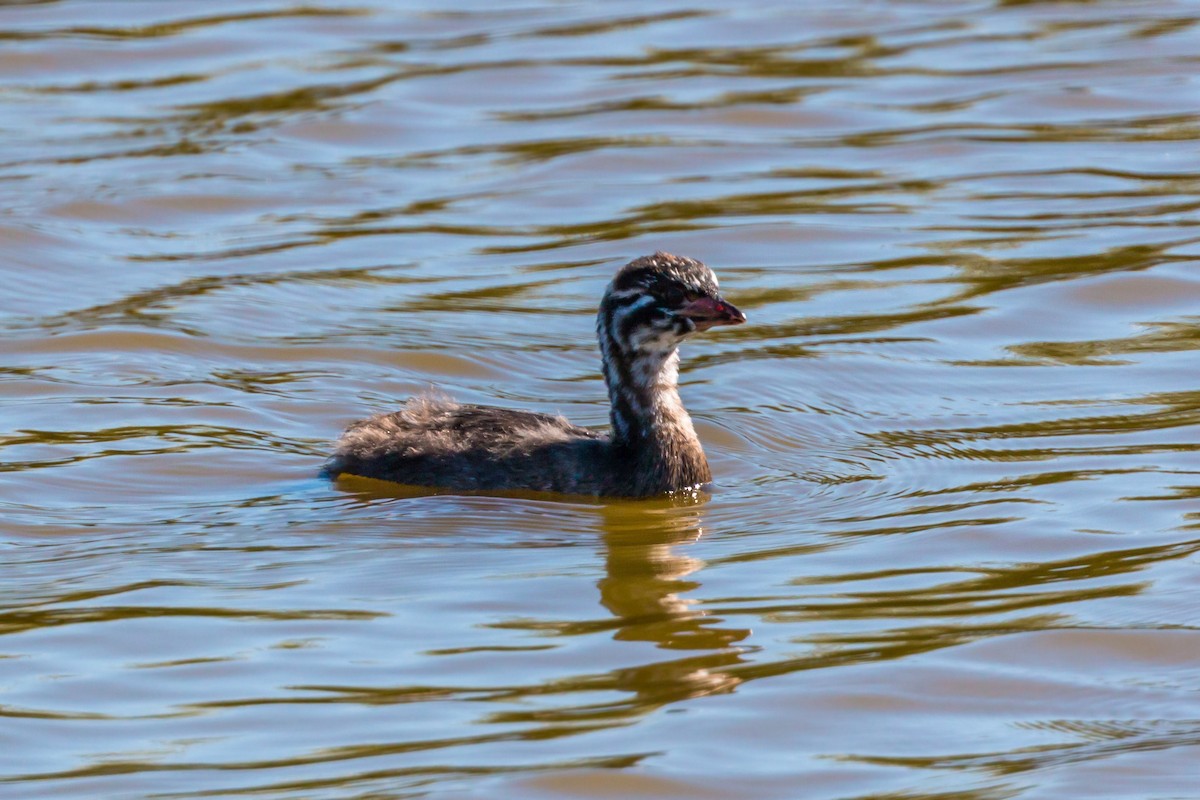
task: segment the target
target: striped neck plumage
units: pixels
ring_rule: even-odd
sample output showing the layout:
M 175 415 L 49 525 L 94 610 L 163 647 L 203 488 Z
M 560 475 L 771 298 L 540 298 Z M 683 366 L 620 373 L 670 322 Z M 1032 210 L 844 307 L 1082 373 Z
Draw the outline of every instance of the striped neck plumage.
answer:
M 615 296 L 609 294 L 601 306 L 597 326 L 605 379 L 611 404 L 612 434 L 614 441 L 636 447 L 656 449 L 667 440 L 691 442 L 697 440 L 691 421 L 681 402 L 677 389 L 679 360 L 676 336 L 661 334 L 646 322 L 655 312 L 653 299 L 645 295 Z

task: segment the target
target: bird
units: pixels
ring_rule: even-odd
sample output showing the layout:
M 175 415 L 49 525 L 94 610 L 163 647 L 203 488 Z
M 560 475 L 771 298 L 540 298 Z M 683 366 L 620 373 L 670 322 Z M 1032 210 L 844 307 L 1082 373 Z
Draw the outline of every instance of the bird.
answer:
M 743 324 L 747 316 L 722 297 L 714 271 L 698 260 L 661 251 L 635 259 L 618 270 L 606 289 L 598 308 L 596 330 L 610 405 L 610 429 L 607 433 L 572 424 L 562 416 L 480 405 L 460 404 L 438 395 L 417 395 L 396 411 L 382 413 L 351 424 L 336 443 L 324 471 L 331 478 L 348 475 L 440 489 L 488 492 L 517 490 L 622 498 L 647 498 L 695 490 L 713 481 L 711 471 L 695 429 L 678 393 L 679 344 L 689 337 L 717 326 Z

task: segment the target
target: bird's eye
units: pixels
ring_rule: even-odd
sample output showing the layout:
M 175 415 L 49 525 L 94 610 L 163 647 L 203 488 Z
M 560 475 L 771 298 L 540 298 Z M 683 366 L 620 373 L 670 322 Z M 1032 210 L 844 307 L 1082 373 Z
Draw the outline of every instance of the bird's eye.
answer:
M 689 293 L 677 286 L 668 286 L 663 295 L 666 306 L 673 308 L 679 307 L 685 304 L 689 299 Z

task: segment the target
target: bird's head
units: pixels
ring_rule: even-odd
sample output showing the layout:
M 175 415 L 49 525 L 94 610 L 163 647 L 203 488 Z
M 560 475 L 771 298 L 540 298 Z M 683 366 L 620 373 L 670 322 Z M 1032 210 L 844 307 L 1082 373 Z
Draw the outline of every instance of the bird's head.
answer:
M 709 267 L 694 259 L 659 252 L 633 260 L 619 271 L 608 288 L 601 305 L 598 324 L 603 338 L 605 330 L 619 349 L 631 354 L 673 352 L 680 342 L 694 333 L 719 325 L 734 325 L 746 322 L 745 315 L 721 297 L 716 276 Z

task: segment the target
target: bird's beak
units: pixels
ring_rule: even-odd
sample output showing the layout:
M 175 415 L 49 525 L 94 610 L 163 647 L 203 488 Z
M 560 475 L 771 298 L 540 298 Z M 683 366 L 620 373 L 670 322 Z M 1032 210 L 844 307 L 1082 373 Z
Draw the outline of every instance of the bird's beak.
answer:
M 745 323 L 747 318 L 741 311 L 720 297 L 702 297 L 688 303 L 678 312 L 694 321 L 697 330 L 704 330 L 719 325 L 735 325 Z

